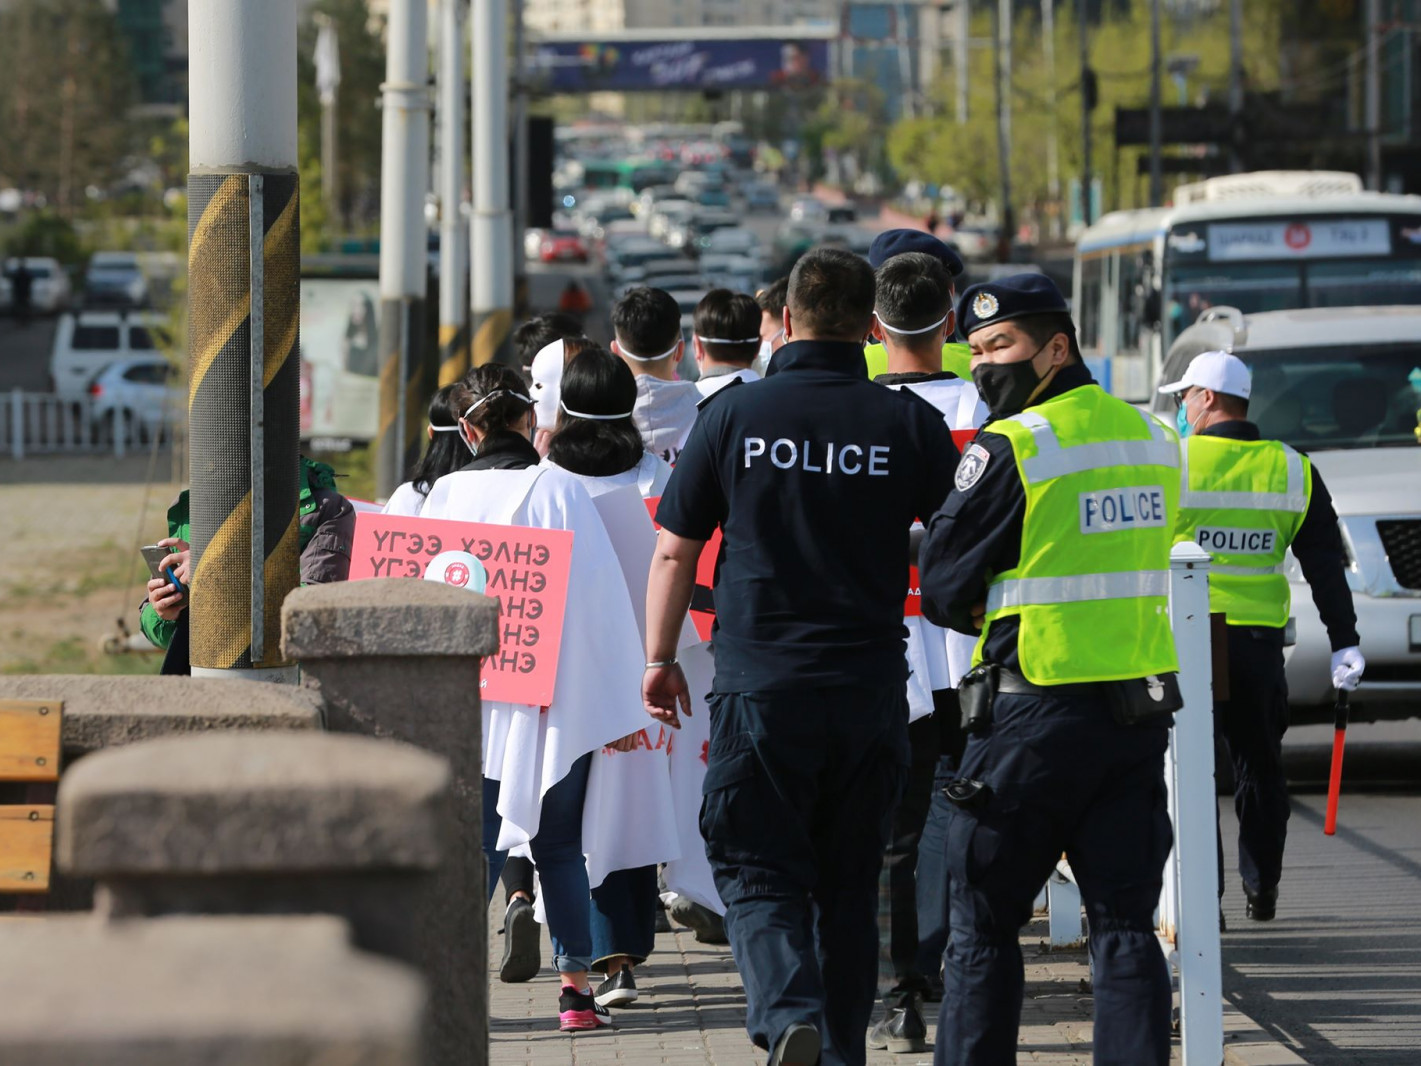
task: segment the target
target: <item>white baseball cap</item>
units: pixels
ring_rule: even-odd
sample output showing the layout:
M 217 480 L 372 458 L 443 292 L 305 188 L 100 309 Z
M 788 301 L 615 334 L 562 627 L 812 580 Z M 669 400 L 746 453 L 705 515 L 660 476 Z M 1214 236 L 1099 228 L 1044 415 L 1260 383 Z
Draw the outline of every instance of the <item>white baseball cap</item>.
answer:
M 1162 386 L 1157 390 L 1162 394 L 1176 394 L 1195 387 L 1248 400 L 1251 393 L 1251 374 L 1247 366 L 1238 358 L 1230 353 L 1219 351 L 1210 351 L 1199 354 L 1192 359 L 1180 381 Z

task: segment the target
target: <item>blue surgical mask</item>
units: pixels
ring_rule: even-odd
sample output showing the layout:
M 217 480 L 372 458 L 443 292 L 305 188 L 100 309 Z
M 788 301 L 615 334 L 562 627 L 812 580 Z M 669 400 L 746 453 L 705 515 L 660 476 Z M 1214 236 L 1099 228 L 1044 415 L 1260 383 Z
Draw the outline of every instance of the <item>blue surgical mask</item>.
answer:
M 1188 418 L 1186 408 L 1181 404 L 1177 411 L 1176 422 L 1180 438 L 1183 439 L 1190 435 L 1192 431 Z

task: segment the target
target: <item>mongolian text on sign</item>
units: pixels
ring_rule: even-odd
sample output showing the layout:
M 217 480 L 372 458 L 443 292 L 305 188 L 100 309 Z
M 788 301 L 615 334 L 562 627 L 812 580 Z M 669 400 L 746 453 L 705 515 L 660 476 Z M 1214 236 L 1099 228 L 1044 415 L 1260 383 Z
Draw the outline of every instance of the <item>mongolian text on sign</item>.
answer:
M 478 558 L 489 573 L 485 593 L 500 602 L 500 649 L 483 660 L 480 685 L 483 698 L 541 707 L 552 704 L 562 635 L 574 534 L 568 531 L 357 512 L 350 573 L 350 580 L 384 577 L 422 578 L 429 561 L 443 551 L 466 551 Z

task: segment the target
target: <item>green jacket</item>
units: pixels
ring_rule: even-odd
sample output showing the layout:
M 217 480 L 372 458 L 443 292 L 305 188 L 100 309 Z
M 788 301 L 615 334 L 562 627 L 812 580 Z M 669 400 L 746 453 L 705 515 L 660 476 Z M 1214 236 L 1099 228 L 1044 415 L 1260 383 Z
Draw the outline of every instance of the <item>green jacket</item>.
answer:
M 329 466 L 302 456 L 304 480 L 299 499 L 299 529 L 302 585 L 347 579 L 355 513 L 350 503 L 335 490 L 335 471 Z M 166 649 L 171 642 L 178 621 L 161 619 L 150 603 L 145 600 L 140 610 L 140 625 L 145 636 L 157 647 Z M 167 511 L 168 537 L 190 542 L 189 491 L 184 489 Z

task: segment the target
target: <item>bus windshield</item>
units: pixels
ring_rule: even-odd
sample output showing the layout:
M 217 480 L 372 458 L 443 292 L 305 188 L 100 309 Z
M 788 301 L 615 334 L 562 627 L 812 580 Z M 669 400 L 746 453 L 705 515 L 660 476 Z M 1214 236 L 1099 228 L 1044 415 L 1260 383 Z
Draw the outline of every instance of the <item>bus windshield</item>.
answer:
M 1291 217 L 1265 219 L 1235 218 L 1210 222 L 1180 222 L 1171 227 L 1167 236 L 1161 323 L 1164 348 L 1205 309 L 1222 305 L 1236 307 L 1245 314 L 1316 307 L 1407 305 L 1421 304 L 1421 220 L 1416 215 L 1353 215 L 1309 218 Z

